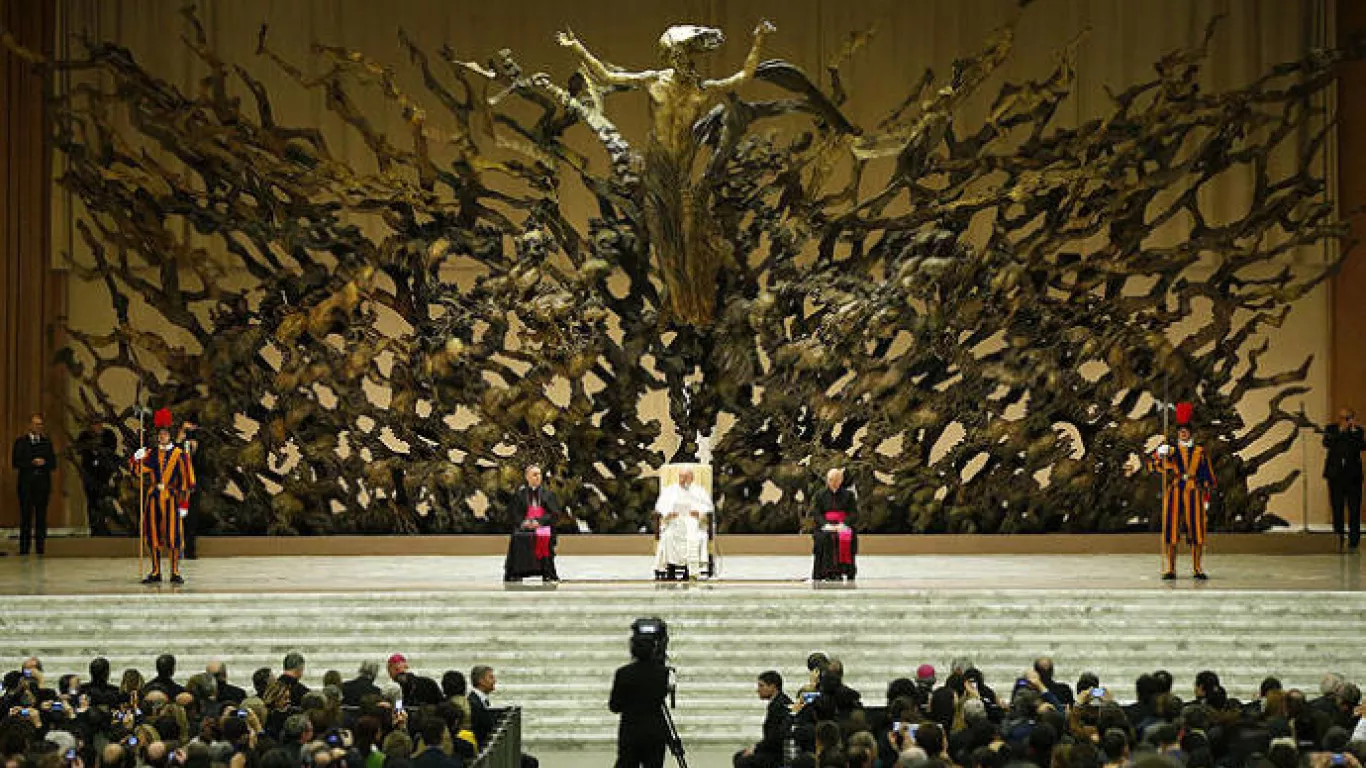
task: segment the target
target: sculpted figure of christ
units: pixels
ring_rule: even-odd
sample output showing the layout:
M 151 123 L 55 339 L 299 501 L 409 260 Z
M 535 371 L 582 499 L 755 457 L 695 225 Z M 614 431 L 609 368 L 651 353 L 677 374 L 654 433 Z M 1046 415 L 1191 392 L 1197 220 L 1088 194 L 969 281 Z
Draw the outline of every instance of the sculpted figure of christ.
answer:
M 558 44 L 575 51 L 594 80 L 606 85 L 646 89 L 650 99 L 652 123 L 650 145 L 645 154 L 645 204 L 653 248 L 665 290 L 663 317 L 696 325 L 707 325 L 713 320 L 718 271 L 728 249 L 718 238 L 708 212 L 706 190 L 693 182 L 692 167 L 697 148 L 691 129 L 723 96 L 752 80 L 760 62 L 763 40 L 776 29 L 769 21 L 761 21 L 755 29 L 751 49 L 741 70 L 723 79 L 703 79 L 698 71 L 694 56 L 718 49 L 725 39 L 721 30 L 693 25 L 670 26 L 658 41 L 664 69 L 629 72 L 610 67 L 594 55 L 568 30 L 557 35 Z

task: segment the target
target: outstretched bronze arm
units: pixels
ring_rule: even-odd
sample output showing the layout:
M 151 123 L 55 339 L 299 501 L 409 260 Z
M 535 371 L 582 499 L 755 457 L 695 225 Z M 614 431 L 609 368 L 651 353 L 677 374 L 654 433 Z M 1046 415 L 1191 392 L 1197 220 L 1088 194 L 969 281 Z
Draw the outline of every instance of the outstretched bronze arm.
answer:
M 563 47 L 569 48 L 579 56 L 593 77 L 601 82 L 613 85 L 635 87 L 651 82 L 658 77 L 658 72 L 650 70 L 639 72 L 628 72 L 610 68 L 592 54 L 570 30 L 556 33 L 556 41 Z
M 711 90 L 732 91 L 751 81 L 754 77 L 761 59 L 763 43 L 767 36 L 776 31 L 776 27 L 766 19 L 759 22 L 754 31 L 754 39 L 749 53 L 741 71 L 722 79 L 704 81 L 703 86 L 704 90 Z

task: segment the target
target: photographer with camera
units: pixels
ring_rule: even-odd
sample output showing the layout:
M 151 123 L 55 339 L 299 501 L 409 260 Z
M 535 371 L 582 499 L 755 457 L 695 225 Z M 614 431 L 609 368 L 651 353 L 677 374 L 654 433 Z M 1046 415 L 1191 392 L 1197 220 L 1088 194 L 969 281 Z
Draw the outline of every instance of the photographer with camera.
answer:
M 640 619 L 633 623 L 629 650 L 634 661 L 616 670 L 609 700 L 609 711 L 620 715 L 616 768 L 662 768 L 666 749 L 672 737 L 667 717 L 666 700 L 670 690 L 670 671 L 665 662 L 667 655 L 667 627 L 660 619 Z

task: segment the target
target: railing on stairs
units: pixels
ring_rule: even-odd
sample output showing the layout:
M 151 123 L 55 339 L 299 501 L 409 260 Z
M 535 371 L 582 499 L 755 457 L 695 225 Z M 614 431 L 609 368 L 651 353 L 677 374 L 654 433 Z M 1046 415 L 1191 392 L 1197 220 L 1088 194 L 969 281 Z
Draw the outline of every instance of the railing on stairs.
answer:
M 496 726 L 489 739 L 488 743 L 469 768 L 520 768 L 521 763 L 522 721 L 522 709 L 518 705 L 501 710 L 499 714 Z

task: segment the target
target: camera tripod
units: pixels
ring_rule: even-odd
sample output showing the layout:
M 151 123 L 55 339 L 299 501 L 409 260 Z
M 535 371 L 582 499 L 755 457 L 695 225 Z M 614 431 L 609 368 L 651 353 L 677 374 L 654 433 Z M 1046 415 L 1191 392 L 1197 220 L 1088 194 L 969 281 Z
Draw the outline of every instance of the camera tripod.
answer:
M 669 681 L 669 699 L 667 703 L 661 703 L 661 709 L 667 732 L 667 745 L 679 768 L 689 768 L 685 756 L 686 750 L 673 718 L 671 710 L 676 706 L 676 685 L 674 677 L 675 673 L 674 669 L 671 665 L 668 669 Z

